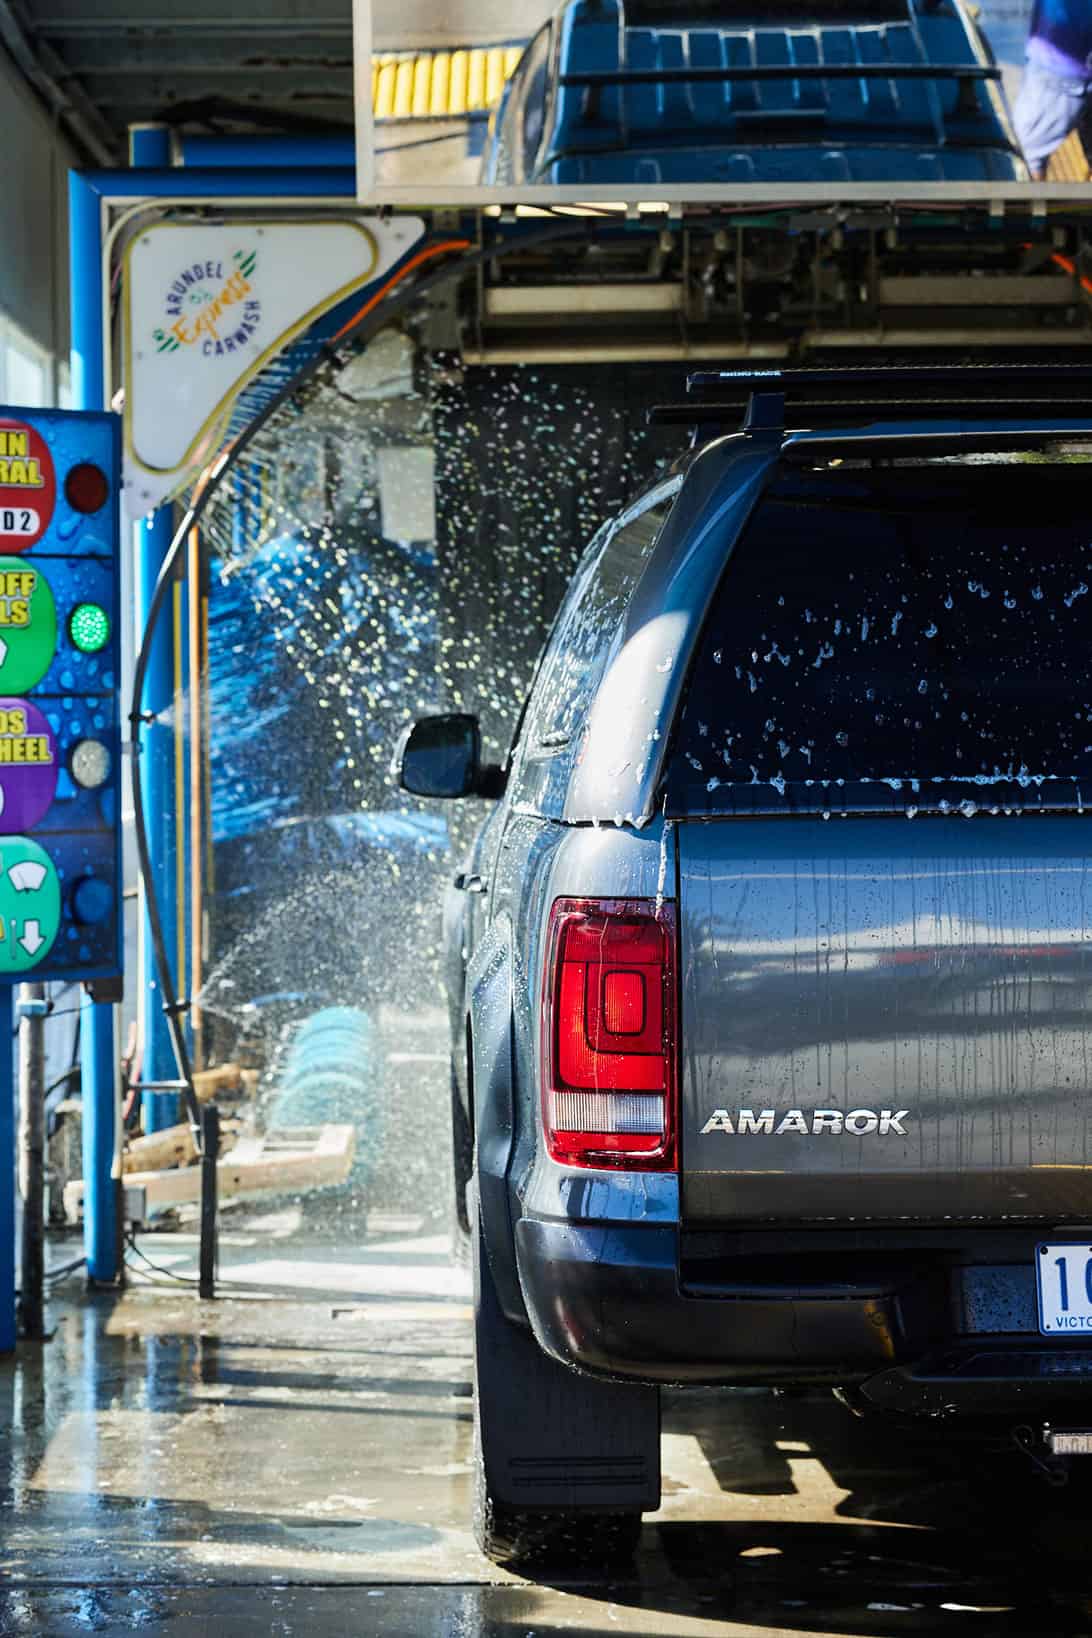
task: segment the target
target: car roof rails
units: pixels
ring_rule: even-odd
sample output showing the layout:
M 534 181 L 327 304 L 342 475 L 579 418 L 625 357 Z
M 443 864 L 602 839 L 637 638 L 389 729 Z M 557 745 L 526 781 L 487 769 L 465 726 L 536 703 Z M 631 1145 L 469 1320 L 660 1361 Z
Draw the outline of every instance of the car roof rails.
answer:
M 786 433 L 828 427 L 853 427 L 881 421 L 963 420 L 1038 423 L 1055 418 L 1088 423 L 1086 430 L 1092 434 L 1092 364 L 877 366 L 692 372 L 687 380 L 688 402 L 654 406 L 647 417 L 652 424 L 691 426 L 699 443 L 734 429 L 753 436 L 780 437 Z
M 706 26 L 728 27 L 741 24 L 758 27 L 777 26 L 790 22 L 812 28 L 844 24 L 848 21 L 880 27 L 893 23 L 905 23 L 915 10 L 930 12 L 938 9 L 946 0 L 621 0 L 626 27 L 679 29 Z
M 997 65 L 977 63 L 886 62 L 867 63 L 802 63 L 798 62 L 724 65 L 603 69 L 568 69 L 558 76 L 558 86 L 596 89 L 620 86 L 774 81 L 895 80 L 957 81 L 964 85 L 977 82 L 1002 80 L 1002 71 Z

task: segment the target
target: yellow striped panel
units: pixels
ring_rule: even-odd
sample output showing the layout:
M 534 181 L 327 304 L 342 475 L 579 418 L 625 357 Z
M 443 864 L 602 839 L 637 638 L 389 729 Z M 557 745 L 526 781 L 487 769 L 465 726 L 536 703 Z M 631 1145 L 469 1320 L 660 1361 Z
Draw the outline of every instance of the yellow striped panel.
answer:
M 431 61 L 427 55 L 420 55 L 415 58 L 413 65 L 411 100 L 411 117 L 416 118 L 428 117 L 429 95 L 431 76 Z
M 499 101 L 504 83 L 504 48 L 493 48 L 486 53 L 486 69 L 485 106 L 492 107 Z
M 394 93 L 394 117 L 402 119 L 409 118 L 412 112 L 412 98 L 414 67 L 414 59 L 406 57 L 397 63 Z
M 1090 178 L 1090 168 L 1089 159 L 1078 131 L 1074 130 L 1050 158 L 1045 179 L 1050 182 L 1071 182 L 1086 183 Z
M 374 116 L 377 120 L 394 119 L 450 118 L 496 107 L 508 79 L 523 56 L 523 46 L 509 45 L 428 52 L 375 54 L 372 63 L 372 95 Z
M 483 108 L 485 104 L 485 89 L 486 53 L 481 50 L 473 50 L 469 52 L 467 95 L 467 108 L 471 111 Z
M 396 72 L 396 66 L 392 59 L 380 63 L 373 103 L 374 116 L 378 119 L 393 118 Z
M 441 116 L 447 113 L 450 81 L 451 54 L 447 52 L 439 52 L 434 56 L 432 63 L 429 108 L 429 114 L 433 116 Z
M 464 50 L 458 50 L 453 53 L 451 60 L 447 115 L 463 115 L 467 110 L 468 105 L 467 98 L 468 84 L 469 54 Z

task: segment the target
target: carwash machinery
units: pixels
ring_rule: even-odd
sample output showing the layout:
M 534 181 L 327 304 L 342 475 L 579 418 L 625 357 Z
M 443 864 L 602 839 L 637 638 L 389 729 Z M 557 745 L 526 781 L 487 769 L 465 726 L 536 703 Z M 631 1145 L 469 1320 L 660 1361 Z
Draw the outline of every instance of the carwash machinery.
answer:
M 119 661 L 119 537 L 120 427 L 112 414 L 0 407 L 0 1037 L 7 1040 L 0 1067 L 0 1350 L 15 1343 L 12 987 L 23 980 L 81 982 L 86 988 L 83 1052 L 116 1078 L 116 1043 L 89 1019 L 112 1018 L 122 973 L 121 924 Z M 113 1190 L 114 1126 L 87 1100 L 83 1151 L 89 1179 L 102 1179 Z M 96 1231 L 108 1235 L 118 1220 L 112 1198 L 97 1201 Z M 100 1248 L 87 1243 L 89 1266 Z
M 1040 208 L 1028 193 L 1003 204 L 980 192 L 964 201 L 839 204 L 828 197 L 760 211 L 731 198 L 682 208 L 531 220 L 509 211 L 419 209 L 424 236 L 386 272 L 275 351 L 236 401 L 185 514 L 176 523 L 166 505 L 140 526 L 136 601 L 145 662 L 134 720 L 147 813 L 146 908 L 158 903 L 167 967 L 141 994 L 146 1130 L 172 1122 L 186 1078 L 173 1037 L 186 1035 L 177 1014 L 201 989 L 200 961 L 184 947 L 201 939 L 200 847 L 175 792 L 186 787 L 169 707 L 187 688 L 193 713 L 200 704 L 199 621 L 182 616 L 168 632 L 177 569 L 201 566 L 198 525 L 216 487 L 236 480 L 261 421 L 296 391 L 302 377 L 416 309 L 428 348 L 446 354 L 471 383 L 478 366 L 760 360 L 775 363 L 848 349 L 865 354 L 874 348 L 966 354 L 986 347 L 1029 358 L 1086 348 L 1092 335 L 1089 221 L 1084 209 Z M 204 222 L 210 202 L 256 220 L 280 215 L 306 233 L 330 219 L 376 219 L 356 203 L 351 144 L 340 138 L 194 138 L 146 126 L 132 130 L 131 168 L 71 175 L 73 394 L 88 409 L 107 403 L 117 384 L 107 293 L 124 282 L 121 248 L 128 237 L 161 220 Z M 93 1184 L 85 1150 L 85 1219 L 91 1277 L 110 1280 L 119 1271 L 111 1183 L 116 1069 L 112 1008 L 90 1002 L 84 1017 L 84 1090 L 92 1128 L 105 1131 Z M 189 742 L 190 794 L 200 789 L 201 738 L 195 729 Z

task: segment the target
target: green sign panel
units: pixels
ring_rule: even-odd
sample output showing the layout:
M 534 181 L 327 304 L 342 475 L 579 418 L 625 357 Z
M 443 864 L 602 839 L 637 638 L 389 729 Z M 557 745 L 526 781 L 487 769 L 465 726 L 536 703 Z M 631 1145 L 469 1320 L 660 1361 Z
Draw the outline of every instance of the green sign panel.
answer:
M 48 954 L 56 938 L 61 918 L 61 890 L 55 866 L 41 845 L 24 836 L 0 837 L 0 976 L 21 974 L 37 966 Z
M 48 581 L 40 569 L 22 558 L 0 557 L 0 694 L 18 696 L 33 688 L 47 672 L 57 649 L 57 618 L 55 600 Z

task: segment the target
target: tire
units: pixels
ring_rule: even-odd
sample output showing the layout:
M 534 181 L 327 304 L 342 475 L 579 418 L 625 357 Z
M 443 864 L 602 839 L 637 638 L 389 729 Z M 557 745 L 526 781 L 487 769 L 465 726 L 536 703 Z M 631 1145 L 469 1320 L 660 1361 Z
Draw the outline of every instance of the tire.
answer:
M 459 1092 L 455 1067 L 452 1061 L 451 1070 L 451 1092 L 454 1200 L 453 1213 L 453 1248 L 459 1261 L 468 1261 L 470 1226 L 467 1192 L 473 1173 L 473 1134 Z
M 480 1228 L 475 1221 L 472 1233 L 475 1297 L 475 1355 L 473 1532 L 479 1549 L 493 1562 L 513 1569 L 587 1571 L 625 1566 L 638 1546 L 643 1512 L 659 1505 L 659 1401 L 656 1389 L 589 1379 L 546 1356 L 530 1331 L 512 1324 L 500 1308 Z M 534 1471 L 543 1506 L 501 1493 L 517 1471 Z M 572 1494 L 589 1496 L 588 1505 L 571 1505 Z M 589 1481 L 589 1463 L 597 1470 Z M 599 1505 L 605 1499 L 622 1505 Z

